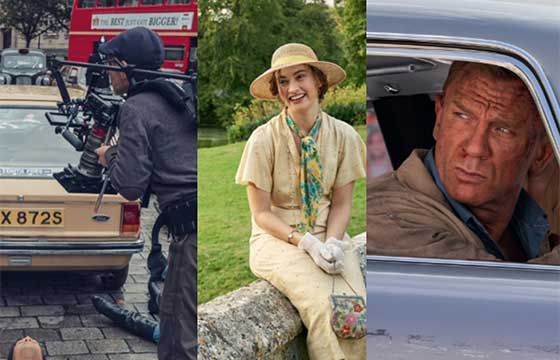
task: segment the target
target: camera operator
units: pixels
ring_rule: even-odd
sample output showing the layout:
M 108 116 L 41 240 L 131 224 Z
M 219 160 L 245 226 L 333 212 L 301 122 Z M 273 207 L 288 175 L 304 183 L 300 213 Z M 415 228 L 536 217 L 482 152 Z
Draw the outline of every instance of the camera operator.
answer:
M 172 235 L 169 264 L 160 309 L 160 321 L 161 335 L 158 347 L 159 360 L 195 359 L 197 342 L 196 291 L 196 190 L 197 152 L 196 117 L 187 106 L 187 94 L 173 82 L 131 72 L 109 71 L 114 93 L 121 95 L 126 94 L 126 100 L 118 112 L 119 136 L 117 147 L 104 145 L 96 150 L 101 164 L 107 167 L 112 186 L 123 196 L 130 200 L 138 199 L 151 189 L 158 199 L 162 214 L 156 223 L 163 221 Z M 147 28 L 137 27 L 121 33 L 110 41 L 99 46 L 99 51 L 106 56 L 109 64 L 123 66 L 132 65 L 136 68 L 156 70 L 162 65 L 164 57 L 164 47 L 158 35 Z

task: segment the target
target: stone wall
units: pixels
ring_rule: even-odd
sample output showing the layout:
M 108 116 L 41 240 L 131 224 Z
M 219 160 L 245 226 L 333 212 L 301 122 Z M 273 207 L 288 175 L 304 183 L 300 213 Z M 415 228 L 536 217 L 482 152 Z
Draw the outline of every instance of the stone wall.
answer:
M 305 341 L 305 329 L 297 312 L 288 299 L 266 281 L 256 281 L 249 285 L 217 298 L 198 307 L 198 337 L 199 341 L 198 358 L 203 359 L 237 360 L 241 359 L 292 360 L 308 359 Z M 365 233 L 353 238 L 354 250 L 363 257 L 365 266 Z
M 220 297 L 198 307 L 198 317 L 199 359 L 205 359 L 298 359 L 307 359 L 304 333 L 304 328 L 297 312 L 288 299 L 266 281 L 257 281 L 247 286 Z

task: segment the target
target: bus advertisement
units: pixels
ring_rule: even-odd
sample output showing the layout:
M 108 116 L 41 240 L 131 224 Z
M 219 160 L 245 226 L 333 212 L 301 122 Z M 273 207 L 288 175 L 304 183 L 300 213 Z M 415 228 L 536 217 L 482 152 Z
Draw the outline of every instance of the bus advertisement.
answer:
M 68 60 L 73 61 L 87 62 L 94 49 L 94 44 L 99 41 L 103 35 L 107 41 L 123 31 L 138 26 L 144 26 L 158 33 L 165 45 L 165 58 L 162 68 L 182 72 L 196 72 L 197 32 L 197 0 L 75 0 L 72 11 L 69 38 Z

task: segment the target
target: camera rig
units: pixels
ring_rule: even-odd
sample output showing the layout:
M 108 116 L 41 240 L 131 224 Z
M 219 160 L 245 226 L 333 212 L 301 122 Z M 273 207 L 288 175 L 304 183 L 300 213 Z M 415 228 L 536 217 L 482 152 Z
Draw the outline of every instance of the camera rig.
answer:
M 78 151 L 83 152 L 78 165 L 74 166 L 70 164 L 61 172 L 53 175 L 68 192 L 75 193 L 100 193 L 96 207 L 97 211 L 104 193 L 117 193 L 110 185 L 109 177 L 98 162 L 98 157 L 94 150 L 104 144 L 108 144 L 116 133 L 118 127 L 117 116 L 120 106 L 124 102 L 124 98 L 112 94 L 109 84 L 107 71 L 125 72 L 132 86 L 134 79 L 133 75 L 137 73 L 161 78 L 176 79 L 191 83 L 196 83 L 196 75 L 187 75 L 153 70 L 137 69 L 133 65 L 111 66 L 101 63 L 88 63 L 56 60 L 52 60 L 50 69 L 54 77 L 62 98 L 62 102 L 57 103 L 58 112 L 47 112 L 46 116 L 50 124 L 55 127 L 55 133 L 60 134 Z M 61 74 L 60 69 L 64 65 L 86 67 L 91 76 L 85 97 L 72 99 Z M 196 101 L 195 96 L 186 95 L 187 108 L 192 110 Z

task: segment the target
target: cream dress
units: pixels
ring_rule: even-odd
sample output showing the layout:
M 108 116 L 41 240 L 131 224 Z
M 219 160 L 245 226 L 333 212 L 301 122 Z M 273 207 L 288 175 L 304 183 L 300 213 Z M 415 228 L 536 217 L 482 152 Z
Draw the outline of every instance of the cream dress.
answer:
M 318 267 L 304 250 L 272 236 L 258 226 L 252 218 L 252 233 L 250 241 L 250 268 L 254 274 L 268 281 L 288 297 L 299 313 L 308 331 L 307 342 L 310 358 L 323 360 L 366 359 L 366 347 L 365 338 L 358 340 L 341 340 L 333 332 L 330 324 L 331 312 L 329 297 L 332 293 L 333 277 Z M 301 220 L 301 199 L 299 191 L 299 172 L 300 156 L 291 132 L 285 120 L 285 111 L 254 131 L 247 143 L 236 176 L 236 183 L 244 185 L 252 183 L 258 188 L 271 194 L 271 211 L 288 224 L 295 227 Z M 319 204 L 319 213 L 313 233 L 321 240 L 325 240 L 326 228 L 330 207 L 330 200 L 333 190 L 365 176 L 365 145 L 357 132 L 349 125 L 322 112 L 322 125 L 317 138 L 321 162 L 323 166 L 323 195 Z M 365 298 L 366 292 L 356 253 L 351 249 L 345 252 L 343 277 L 357 293 Z M 354 294 L 340 275 L 335 277 L 335 293 Z

